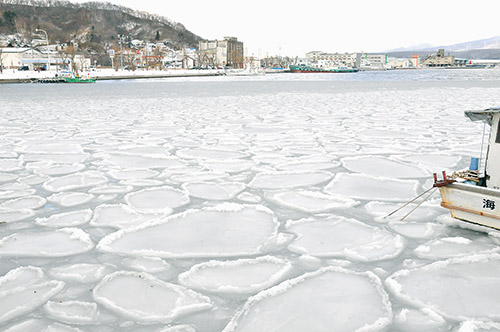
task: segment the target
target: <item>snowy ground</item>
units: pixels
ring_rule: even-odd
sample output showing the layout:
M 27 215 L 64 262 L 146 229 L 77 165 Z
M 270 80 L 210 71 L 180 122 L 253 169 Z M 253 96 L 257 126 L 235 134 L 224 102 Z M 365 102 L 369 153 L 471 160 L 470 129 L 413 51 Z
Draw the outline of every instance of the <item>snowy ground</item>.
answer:
M 107 82 L 90 85 L 2 85 L 0 93 L 0 330 L 8 332 L 135 331 L 153 332 L 320 331 L 431 331 L 500 332 L 500 236 L 451 226 L 447 211 L 439 207 L 438 193 L 403 221 L 399 220 L 412 206 L 386 219 L 388 213 L 431 186 L 432 172 L 464 168 L 480 148 L 482 125 L 468 122 L 462 111 L 498 106 L 500 71 L 430 71 L 313 75 L 275 75 L 253 78 L 226 77 Z

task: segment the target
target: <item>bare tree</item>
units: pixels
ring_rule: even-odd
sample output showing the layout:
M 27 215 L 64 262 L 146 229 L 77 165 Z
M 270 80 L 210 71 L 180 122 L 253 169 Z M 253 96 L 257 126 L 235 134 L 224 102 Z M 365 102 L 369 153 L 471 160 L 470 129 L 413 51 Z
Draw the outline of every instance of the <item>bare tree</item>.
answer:
M 127 49 L 124 60 L 125 60 L 125 63 L 128 69 L 134 71 L 137 69 L 136 62 L 136 54 L 135 50 L 131 49 Z
M 159 70 L 162 70 L 163 60 L 164 56 L 164 52 L 159 48 L 155 48 L 154 52 L 153 53 L 153 67 L 158 67 Z
M 71 70 L 74 71 L 78 70 L 78 69 L 74 60 L 75 60 L 76 54 L 76 47 L 73 45 L 67 45 L 64 51 L 66 53 L 67 57 L 71 64 Z
M 59 46 L 55 49 L 57 49 L 57 53 L 59 58 L 61 59 L 60 68 L 61 70 L 66 69 L 66 65 L 69 61 L 69 56 L 66 52 L 65 47 L 61 46 Z

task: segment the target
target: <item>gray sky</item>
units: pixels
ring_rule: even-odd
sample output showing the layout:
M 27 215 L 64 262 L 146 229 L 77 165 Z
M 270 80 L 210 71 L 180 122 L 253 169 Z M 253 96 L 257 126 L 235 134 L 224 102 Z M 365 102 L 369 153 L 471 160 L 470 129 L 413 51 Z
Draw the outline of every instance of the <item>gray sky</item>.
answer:
M 386 0 L 380 1 L 356 0 L 352 1 L 324 0 L 293 1 L 277 0 L 270 1 L 258 0 L 245 1 L 231 0 L 190 0 L 186 1 L 158 0 L 110 0 L 109 2 L 152 13 L 159 14 L 182 24 L 189 30 L 205 39 L 221 39 L 225 36 L 233 36 L 244 42 L 244 46 L 249 55 L 280 55 L 304 56 L 306 52 L 314 50 L 329 52 L 373 52 L 427 43 L 435 45 L 447 45 L 500 35 L 500 27 L 498 23 L 498 14 L 500 10 L 500 0 L 479 0 L 466 2 L 454 0 Z M 71 0 L 75 2 L 83 2 L 86 0 Z

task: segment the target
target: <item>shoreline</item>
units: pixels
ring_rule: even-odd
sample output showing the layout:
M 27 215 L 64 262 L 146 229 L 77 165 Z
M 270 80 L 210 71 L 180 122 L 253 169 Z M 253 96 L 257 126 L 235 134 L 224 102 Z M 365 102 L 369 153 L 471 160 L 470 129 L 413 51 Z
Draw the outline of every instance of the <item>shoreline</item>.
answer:
M 110 69 L 99 69 L 96 71 L 82 72 L 80 76 L 85 77 L 94 78 L 99 81 L 112 80 L 141 79 L 159 78 L 192 77 L 217 76 L 225 75 L 225 70 L 174 70 L 152 71 L 117 71 Z M 37 72 L 33 71 L 27 72 L 21 72 L 8 70 L 9 72 L 0 73 L 0 84 L 19 84 L 32 83 L 38 80 L 49 79 L 55 79 L 57 72 Z

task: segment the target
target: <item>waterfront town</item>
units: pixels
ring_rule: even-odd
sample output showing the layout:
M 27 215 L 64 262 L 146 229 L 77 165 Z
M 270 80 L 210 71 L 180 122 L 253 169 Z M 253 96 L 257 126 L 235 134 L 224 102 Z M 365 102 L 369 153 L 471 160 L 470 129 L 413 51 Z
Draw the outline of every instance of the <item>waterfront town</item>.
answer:
M 225 37 L 219 40 L 201 40 L 197 48 L 171 49 L 166 42 L 151 42 L 139 40 L 130 40 L 126 42 L 119 37 L 116 47 L 108 49 L 107 58 L 93 56 L 79 50 L 78 44 L 50 44 L 47 35 L 45 39 L 35 39 L 28 45 L 13 45 L 6 41 L 0 40 L 0 72 L 33 71 L 38 72 L 68 70 L 75 72 L 90 72 L 99 69 L 112 69 L 119 71 L 190 70 L 188 69 L 237 70 L 250 69 L 264 71 L 287 71 L 290 65 L 307 66 L 326 69 L 335 67 L 352 68 L 358 70 L 375 70 L 414 69 L 435 67 L 456 68 L 488 68 L 500 66 L 500 60 L 475 60 L 458 58 L 445 53 L 445 49 L 438 49 L 436 53 L 422 58 L 418 55 L 405 58 L 390 57 L 385 53 L 365 53 L 361 52 L 347 53 L 331 53 L 320 51 L 309 51 L 304 57 L 276 56 L 258 56 L 250 55 L 245 52 L 244 43 L 235 37 Z

